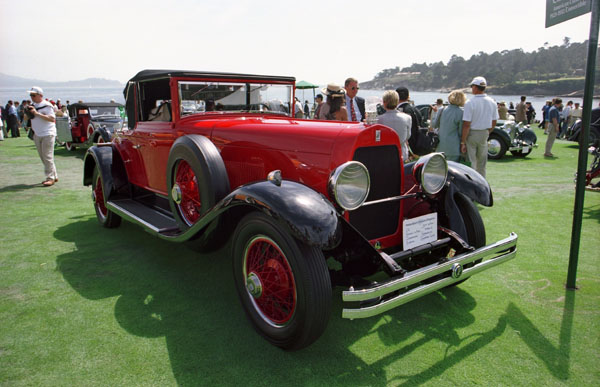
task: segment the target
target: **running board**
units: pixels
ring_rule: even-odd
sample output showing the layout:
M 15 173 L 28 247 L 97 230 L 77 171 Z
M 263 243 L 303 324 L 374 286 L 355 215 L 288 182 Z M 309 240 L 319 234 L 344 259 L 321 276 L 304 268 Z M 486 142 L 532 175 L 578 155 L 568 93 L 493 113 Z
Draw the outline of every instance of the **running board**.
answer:
M 128 220 L 141 225 L 150 231 L 160 234 L 170 232 L 179 232 L 180 230 L 175 220 L 168 216 L 163 214 L 158 211 L 139 202 L 131 199 L 117 199 L 107 201 L 106 205 L 108 209 L 120 216 Z

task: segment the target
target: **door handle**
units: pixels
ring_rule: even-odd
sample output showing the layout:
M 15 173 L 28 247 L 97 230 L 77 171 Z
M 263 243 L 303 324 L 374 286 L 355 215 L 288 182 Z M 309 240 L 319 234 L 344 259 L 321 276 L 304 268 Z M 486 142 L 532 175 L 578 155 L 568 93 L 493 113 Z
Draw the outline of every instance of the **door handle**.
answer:
M 138 145 L 133 145 L 132 147 L 133 149 L 137 149 L 141 148 L 142 145 L 136 144 Z

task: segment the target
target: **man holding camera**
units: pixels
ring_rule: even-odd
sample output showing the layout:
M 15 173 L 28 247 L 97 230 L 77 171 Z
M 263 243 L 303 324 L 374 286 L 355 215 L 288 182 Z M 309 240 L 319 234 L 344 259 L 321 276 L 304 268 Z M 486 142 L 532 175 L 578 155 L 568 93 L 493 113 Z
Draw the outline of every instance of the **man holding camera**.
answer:
M 46 187 L 54 185 L 58 180 L 56 169 L 54 162 L 54 146 L 55 138 L 57 134 L 55 122 L 55 114 L 52 105 L 47 101 L 43 99 L 43 90 L 39 87 L 32 87 L 29 92 L 33 105 L 28 106 L 26 113 L 31 121 L 32 129 L 34 132 L 34 141 L 39 155 L 44 167 L 46 178 L 41 184 Z

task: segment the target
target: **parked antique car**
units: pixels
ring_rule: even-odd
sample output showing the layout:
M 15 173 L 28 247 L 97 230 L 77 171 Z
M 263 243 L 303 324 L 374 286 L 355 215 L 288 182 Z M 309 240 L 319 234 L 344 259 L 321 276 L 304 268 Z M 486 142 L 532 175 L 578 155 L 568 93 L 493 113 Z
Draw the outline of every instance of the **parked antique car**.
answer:
M 124 91 L 129 125 L 110 142 L 88 148 L 84 162 L 83 184 L 92 186 L 93 203 L 99 223 L 108 228 L 117 227 L 123 218 L 138 224 L 154 235 L 169 241 L 188 243 L 197 248 L 217 248 L 229 237 L 235 286 L 246 313 L 256 330 L 274 345 L 290 350 L 305 347 L 317 339 L 327 326 L 331 308 L 333 286 L 344 286 L 342 318 L 356 319 L 377 315 L 437 290 L 460 283 L 471 276 L 515 257 L 517 235 L 511 232 L 507 238 L 486 245 L 485 227 L 474 201 L 487 207 L 493 204 L 492 192 L 485 178 L 462 164 L 447 162 L 440 152 L 427 155 L 412 163 L 404 163 L 397 134 L 386 125 L 294 119 L 294 77 L 284 77 L 167 70 L 143 70 L 130 79 Z
M 593 180 L 597 179 L 600 175 L 600 138 L 598 138 L 594 141 L 593 145 L 588 148 L 588 153 L 590 153 L 592 159 L 589 168 L 586 172 L 586 186 L 589 186 L 590 189 L 594 189 L 596 190 L 600 189 L 600 181 L 593 183 Z
M 88 103 L 76 103 L 69 105 L 68 110 L 69 114 L 69 118 L 58 118 L 56 122 L 57 126 L 57 141 L 64 144 L 65 148 L 70 151 L 82 146 L 88 147 L 95 143 L 110 142 L 115 132 L 123 129 L 124 121 L 120 111 L 125 107 L 118 103 L 86 102 Z
M 488 159 L 500 159 L 509 151 L 515 156 L 520 157 L 524 157 L 531 153 L 534 147 L 537 147 L 537 137 L 534 132 L 529 126 L 521 123 L 515 123 L 515 121 L 509 120 L 505 121 L 498 121 L 496 126 L 490 134 L 488 138 Z
M 580 136 L 582 132 L 582 119 L 577 119 L 567 130 L 565 134 L 565 138 L 570 141 L 574 141 L 579 142 Z M 600 122 L 596 121 L 591 121 L 588 141 L 588 145 L 591 146 L 596 143 L 596 141 L 600 140 Z

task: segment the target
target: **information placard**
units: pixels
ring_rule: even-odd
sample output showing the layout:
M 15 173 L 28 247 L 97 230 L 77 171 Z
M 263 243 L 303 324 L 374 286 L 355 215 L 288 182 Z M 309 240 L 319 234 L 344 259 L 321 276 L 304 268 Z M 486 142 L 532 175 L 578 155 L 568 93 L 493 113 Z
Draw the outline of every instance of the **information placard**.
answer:
M 403 225 L 403 249 L 405 250 L 413 248 L 424 244 L 433 242 L 437 240 L 437 213 L 433 213 L 418 217 L 404 220 Z
M 546 28 L 582 15 L 591 11 L 592 0 L 546 0 Z

